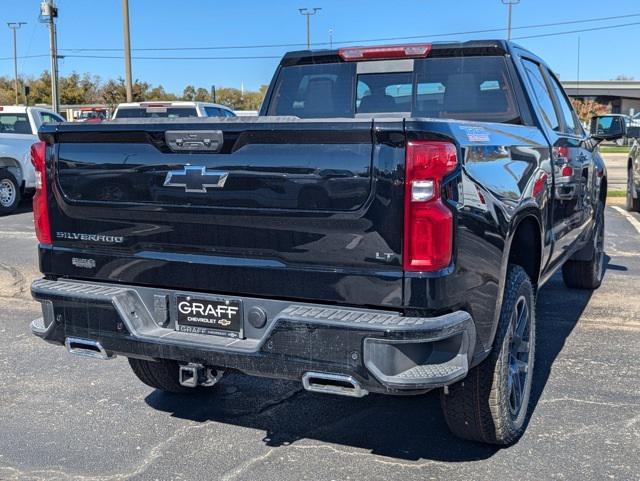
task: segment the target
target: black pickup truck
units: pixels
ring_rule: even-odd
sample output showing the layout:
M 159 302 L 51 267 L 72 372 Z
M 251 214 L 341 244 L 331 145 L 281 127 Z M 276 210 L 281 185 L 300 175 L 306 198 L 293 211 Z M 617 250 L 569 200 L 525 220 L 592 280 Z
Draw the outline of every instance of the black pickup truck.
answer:
M 553 72 L 535 55 L 506 41 L 474 41 L 463 43 L 422 44 L 293 52 L 282 58 L 257 118 L 131 119 L 98 124 L 44 125 L 31 153 L 40 179 L 34 206 L 42 279 L 32 283 L 32 294 L 42 305 L 44 316 L 31 324 L 32 333 L 79 355 L 103 359 L 126 355 L 135 374 L 148 385 L 165 391 L 184 392 L 213 388 L 225 371 L 300 381 L 308 391 L 360 397 L 368 393 L 419 394 L 439 387 L 447 424 L 460 437 L 498 444 L 516 442 L 526 425 L 535 353 L 535 292 L 560 268 L 568 287 L 594 289 L 602 282 L 606 170 L 597 149 L 598 140 L 622 135 L 602 128 L 594 137 L 584 131 Z

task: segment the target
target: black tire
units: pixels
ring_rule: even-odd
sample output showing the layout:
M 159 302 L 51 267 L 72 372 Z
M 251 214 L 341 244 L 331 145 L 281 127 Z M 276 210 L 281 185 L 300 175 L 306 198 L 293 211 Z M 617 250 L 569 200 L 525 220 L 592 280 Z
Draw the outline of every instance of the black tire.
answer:
M 517 441 L 523 434 L 528 417 L 535 352 L 535 297 L 532 283 L 523 268 L 517 265 L 509 265 L 502 307 L 499 321 L 491 353 L 481 364 L 473 368 L 463 380 L 451 386 L 441 394 L 441 404 L 447 425 L 456 436 L 466 439 L 496 445 L 508 445 Z
M 562 268 L 562 274 L 565 285 L 570 288 L 583 289 L 597 289 L 601 285 L 604 274 L 604 229 L 605 225 L 604 212 L 604 203 L 599 203 L 596 217 L 596 225 L 592 241 L 593 243 L 593 256 L 589 261 L 571 260 L 566 261 Z
M 9 171 L 5 169 L 0 169 L 0 215 L 6 215 L 14 212 L 17 208 L 21 200 L 21 195 L 20 186 L 15 176 Z
M 132 358 L 128 358 L 129 363 L 135 375 L 145 384 L 153 388 L 168 392 L 184 394 L 202 393 L 203 391 L 215 388 L 215 386 L 207 387 L 200 386 L 193 388 L 182 386 L 179 382 L 179 362 L 164 359 L 156 361 L 150 361 Z
M 631 166 L 628 171 L 628 177 L 626 197 L 626 210 L 633 212 L 640 212 L 640 198 L 636 197 L 635 199 L 633 196 L 633 191 L 635 188 L 633 173 L 633 169 Z

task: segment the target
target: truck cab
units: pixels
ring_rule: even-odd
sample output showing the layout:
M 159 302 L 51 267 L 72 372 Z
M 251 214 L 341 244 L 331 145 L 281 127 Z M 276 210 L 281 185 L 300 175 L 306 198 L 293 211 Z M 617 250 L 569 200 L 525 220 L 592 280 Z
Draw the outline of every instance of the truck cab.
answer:
M 38 130 L 42 125 L 66 121 L 61 116 L 50 110 L 40 107 L 10 106 L 0 106 L 0 215 L 12 213 L 17 207 L 24 192 L 31 192 L 36 186 L 35 172 L 30 160 L 30 146 L 38 140 Z

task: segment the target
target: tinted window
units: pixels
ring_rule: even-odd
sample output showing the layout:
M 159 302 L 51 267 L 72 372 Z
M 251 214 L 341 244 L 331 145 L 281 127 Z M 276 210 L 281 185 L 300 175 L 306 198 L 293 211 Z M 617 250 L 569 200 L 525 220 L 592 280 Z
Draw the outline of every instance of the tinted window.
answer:
M 566 132 L 571 134 L 580 135 L 582 134 L 582 128 L 576 118 L 572 107 L 567 98 L 563 89 L 555 77 L 551 75 L 551 82 L 555 93 L 562 111 L 562 113 L 566 127 Z
M 207 116 L 212 117 L 224 116 L 224 111 L 221 109 L 214 107 L 206 107 L 205 105 L 204 110 Z
M 190 117 L 198 117 L 195 107 L 150 107 L 146 108 L 140 107 L 135 107 L 133 108 L 128 107 L 124 108 L 119 108 L 115 117 L 116 118 L 167 118 Z
M 61 118 L 55 115 L 47 113 L 41 112 L 40 115 L 41 121 L 43 124 L 56 123 L 63 122 L 65 121 Z
M 32 134 L 30 124 L 26 114 L 1 113 L 0 116 L 0 133 L 27 134 Z
M 538 104 L 545 123 L 554 130 L 559 130 L 559 122 L 550 93 L 545 82 L 541 69 L 536 63 L 527 60 L 523 60 L 523 64 Z
M 485 56 L 423 59 L 414 61 L 414 72 L 381 73 L 356 75 L 356 63 L 321 64 L 286 67 L 281 70 L 268 111 L 269 115 L 295 115 L 302 118 L 325 117 L 353 117 L 356 113 L 363 114 L 394 112 L 410 112 L 415 116 L 482 121 L 518 123 L 520 119 L 504 58 Z
M 500 57 L 480 56 L 482 57 L 465 57 L 425 59 L 416 62 L 416 93 L 414 115 L 439 118 L 508 123 L 520 123 L 520 118 L 504 58 Z
M 292 115 L 304 118 L 353 117 L 355 104 L 354 91 L 355 71 L 356 63 L 335 63 L 331 64 L 307 65 L 286 67 L 281 70 L 268 111 L 268 115 Z
M 363 74 L 358 76 L 356 106 L 356 113 L 410 112 L 412 108 L 413 74 L 410 72 L 402 73 Z

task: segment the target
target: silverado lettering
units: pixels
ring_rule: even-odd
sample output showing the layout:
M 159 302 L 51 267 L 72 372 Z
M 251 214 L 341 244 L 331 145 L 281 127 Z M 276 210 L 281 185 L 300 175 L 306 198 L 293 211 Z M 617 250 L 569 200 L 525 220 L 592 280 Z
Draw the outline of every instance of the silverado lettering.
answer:
M 124 238 L 120 236 L 115 236 L 96 234 L 89 234 L 69 232 L 56 232 L 56 238 L 61 239 L 76 240 L 96 242 L 111 243 L 123 243 Z

